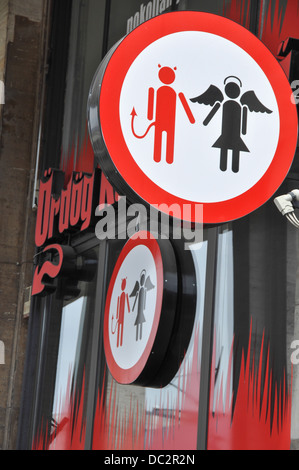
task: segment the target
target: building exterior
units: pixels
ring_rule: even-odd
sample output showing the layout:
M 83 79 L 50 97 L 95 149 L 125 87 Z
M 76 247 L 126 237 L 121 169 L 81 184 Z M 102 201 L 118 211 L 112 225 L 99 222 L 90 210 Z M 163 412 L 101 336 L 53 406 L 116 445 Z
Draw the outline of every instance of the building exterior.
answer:
M 41 98 L 42 79 L 45 73 L 44 64 L 46 38 L 49 27 L 49 20 L 46 3 L 38 0 L 27 2 L 2 0 L 0 4 L 1 37 L 0 68 L 1 90 L 5 89 L 5 94 L 1 96 L 1 154 L 0 158 L 1 174 L 0 190 L 1 194 L 0 210 L 1 216 L 0 255 L 1 272 L 0 291 L 1 302 L 0 327 L 1 356 L 0 361 L 0 449 L 15 448 L 16 444 L 28 324 L 28 300 L 32 283 L 32 264 L 34 253 L 34 236 L 35 214 L 32 210 L 32 195 L 37 147 L 40 114 L 42 109 Z
M 8 2 L 6 11 L 8 30 L 5 77 L 5 104 L 2 108 L 1 203 L 2 221 L 8 220 L 17 199 L 17 214 L 1 225 L 1 288 L 0 339 L 5 355 L 0 368 L 0 435 L 3 448 L 52 450 L 85 449 L 127 450 L 298 449 L 298 363 L 298 230 L 282 217 L 273 202 L 274 198 L 298 187 L 297 150 L 291 167 L 274 194 L 261 206 L 234 220 L 203 224 L 198 249 L 186 249 L 189 232 L 135 245 L 134 233 L 145 229 L 150 221 L 127 211 L 130 201 L 123 202 L 122 186 L 115 187 L 108 171 L 104 171 L 95 155 L 87 107 L 90 102 L 91 86 L 99 65 L 112 47 L 146 21 L 174 12 L 188 11 L 210 13 L 233 21 L 252 33 L 270 50 L 282 67 L 293 89 L 297 88 L 299 3 L 295 0 L 240 1 L 162 0 L 63 0 L 27 2 Z M 153 317 L 157 335 L 145 365 L 129 368 L 131 375 L 123 372 L 113 360 L 129 344 L 124 322 L 139 304 L 132 342 L 135 354 L 145 336 L 151 292 L 156 292 L 162 310 L 159 322 Z M 142 252 L 145 245 L 164 272 L 141 268 Z M 94 212 L 98 204 L 105 204 L 110 218 Z M 122 272 L 124 264 L 138 246 L 139 254 Z M 107 345 L 111 336 L 118 344 L 112 352 Z M 164 235 L 167 228 L 161 219 L 156 228 Z M 119 313 L 107 320 L 110 305 Z M 198 50 L 188 50 L 186 54 L 197 56 Z M 133 292 L 129 285 L 134 277 L 136 282 Z M 19 185 L 15 185 L 15 176 L 20 173 Z M 130 217 L 121 220 L 122 210 Z

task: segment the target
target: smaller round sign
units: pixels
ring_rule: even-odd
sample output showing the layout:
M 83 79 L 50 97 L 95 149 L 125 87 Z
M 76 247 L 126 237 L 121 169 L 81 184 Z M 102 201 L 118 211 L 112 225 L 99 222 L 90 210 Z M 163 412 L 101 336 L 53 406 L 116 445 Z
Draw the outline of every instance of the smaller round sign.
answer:
M 138 232 L 126 243 L 118 259 L 111 277 L 106 300 L 104 322 L 104 347 L 108 367 L 115 380 L 122 384 L 136 383 L 149 386 L 160 367 L 166 354 L 174 322 L 176 309 L 178 280 L 175 255 L 171 243 L 167 240 L 156 240 L 147 232 Z

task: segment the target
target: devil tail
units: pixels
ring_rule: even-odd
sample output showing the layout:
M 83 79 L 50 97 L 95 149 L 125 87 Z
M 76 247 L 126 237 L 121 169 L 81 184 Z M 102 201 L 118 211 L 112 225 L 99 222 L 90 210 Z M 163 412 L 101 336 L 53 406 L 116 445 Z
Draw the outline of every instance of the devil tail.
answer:
M 112 316 L 111 329 L 111 333 L 114 335 L 116 331 L 118 323 L 118 321 L 116 318 L 115 327 L 114 329 L 113 326 L 113 318 Z
M 131 126 L 132 132 L 135 138 L 141 139 L 145 138 L 148 133 L 152 127 L 156 125 L 155 121 L 150 124 L 143 135 L 139 135 L 135 132 L 134 125 L 134 120 L 136 115 L 137 117 L 137 114 L 134 108 L 133 109 L 131 115 L 132 117 L 131 122 Z
M 155 122 L 152 122 L 148 127 L 143 135 L 139 135 L 135 133 L 134 128 L 133 130 L 133 134 L 136 138 L 141 139 L 145 138 L 148 133 L 150 130 L 155 124 Z

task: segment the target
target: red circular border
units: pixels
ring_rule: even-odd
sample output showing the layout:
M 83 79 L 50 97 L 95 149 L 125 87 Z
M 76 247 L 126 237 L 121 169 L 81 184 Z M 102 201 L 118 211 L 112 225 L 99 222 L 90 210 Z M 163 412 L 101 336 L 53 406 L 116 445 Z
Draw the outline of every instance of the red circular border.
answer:
M 104 318 L 104 348 L 108 367 L 112 375 L 116 381 L 122 384 L 128 384 L 136 381 L 144 369 L 152 349 L 158 328 L 161 314 L 163 295 L 164 277 L 163 262 L 161 252 L 157 241 L 153 238 L 149 232 L 142 231 L 135 234 L 125 245 L 121 252 L 113 271 L 108 290 L 106 300 Z M 119 366 L 115 360 L 111 349 L 109 337 L 109 315 L 112 293 L 118 273 L 125 259 L 134 248 L 140 245 L 144 245 L 150 250 L 156 264 L 157 278 L 157 293 L 156 306 L 152 328 L 147 344 L 142 355 L 136 364 L 132 367 L 128 369 L 124 369 Z
M 200 202 L 186 200 L 173 195 L 164 190 L 151 181 L 138 166 L 131 155 L 122 134 L 119 113 L 120 94 L 126 74 L 136 57 L 149 45 L 163 36 L 182 31 L 201 31 L 221 36 L 235 43 L 246 51 L 252 57 L 265 73 L 273 89 L 278 105 L 280 120 L 280 135 L 275 155 L 267 171 L 255 185 L 247 191 L 236 197 L 225 201 L 214 203 L 203 203 L 203 223 L 219 223 L 239 218 L 258 208 L 270 198 L 282 183 L 288 172 L 294 157 L 297 141 L 297 114 L 296 107 L 290 100 L 292 91 L 285 74 L 276 59 L 263 43 L 255 36 L 243 27 L 232 21 L 219 16 L 207 13 L 184 11 L 164 14 L 145 22 L 125 37 L 113 54 L 105 71 L 102 83 L 99 104 L 99 114 L 104 141 L 110 156 L 121 177 L 141 199 L 152 205 L 164 203 L 170 206 L 175 203 L 180 204 L 181 208 L 186 204 L 200 204 Z

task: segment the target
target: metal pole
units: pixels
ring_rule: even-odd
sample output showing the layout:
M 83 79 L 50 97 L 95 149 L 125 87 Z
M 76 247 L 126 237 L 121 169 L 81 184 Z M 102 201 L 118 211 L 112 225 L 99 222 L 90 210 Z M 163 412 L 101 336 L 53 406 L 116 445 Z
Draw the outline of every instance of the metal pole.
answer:
M 85 446 L 85 450 L 91 450 L 92 445 L 94 417 L 97 397 L 96 395 L 98 375 L 103 372 L 100 369 L 103 362 L 103 341 L 102 337 L 103 325 L 103 310 L 105 299 L 108 253 L 108 244 L 106 240 L 100 244 L 98 262 L 98 272 L 96 292 L 96 298 L 94 319 L 92 331 L 92 336 L 91 340 L 92 344 L 91 351 L 91 364 L 88 381 L 86 427 Z

